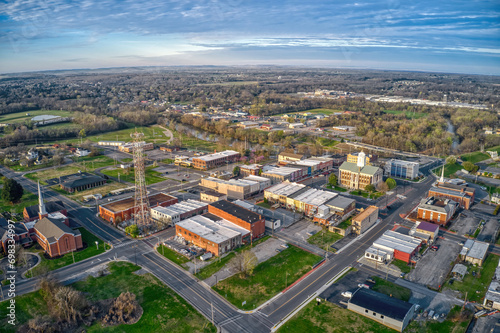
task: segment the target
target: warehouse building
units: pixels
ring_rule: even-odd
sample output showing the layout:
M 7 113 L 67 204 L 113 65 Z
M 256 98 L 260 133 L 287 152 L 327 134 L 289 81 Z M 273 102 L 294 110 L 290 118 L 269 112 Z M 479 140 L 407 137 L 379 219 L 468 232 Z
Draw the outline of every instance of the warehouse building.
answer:
M 397 259 L 409 263 L 412 257 L 417 253 L 420 248 L 422 241 L 418 238 L 402 234 L 394 231 L 388 230 L 369 247 L 365 252 L 365 257 L 374 260 L 381 262 Z
M 300 180 L 305 176 L 307 176 L 303 169 L 299 168 L 283 167 L 276 167 L 272 168 L 268 168 L 264 170 L 261 176 L 271 179 L 272 184 L 280 183 L 288 180 L 288 181 L 292 182 Z
M 200 192 L 200 200 L 203 202 L 212 203 L 210 202 L 215 202 L 221 200 L 227 200 L 227 195 L 213 190 L 207 189 L 202 189 Z
M 448 199 L 440 200 L 434 197 L 431 197 L 422 199 L 418 207 L 417 212 L 417 218 L 427 221 L 433 222 L 440 225 L 446 225 L 453 217 L 455 213 L 459 207 L 458 203 L 452 200 Z
M 419 173 L 419 163 L 400 160 L 395 159 L 391 159 L 386 163 L 385 168 L 386 173 L 391 176 L 394 177 L 409 179 L 414 179 L 418 177 Z
M 286 161 L 297 161 L 302 160 L 306 157 L 302 154 L 298 154 L 285 152 L 281 152 L 278 156 L 278 160 L 279 162 Z
M 264 191 L 264 197 L 269 203 L 273 204 L 278 203 L 284 207 L 287 205 L 287 198 L 298 191 L 306 188 L 306 185 L 296 183 L 292 183 L 287 181 L 286 182 L 280 183 L 269 188 Z M 292 207 L 286 207 L 292 210 Z
M 352 296 L 349 300 L 347 308 L 352 311 L 378 322 L 392 329 L 402 332 L 414 316 L 415 306 L 412 304 L 366 288 L 359 288 Z
M 265 229 L 265 220 L 263 216 L 242 207 L 238 205 L 225 200 L 221 200 L 213 203 L 208 206 L 208 212 L 237 225 L 249 231 L 251 234 L 252 239 L 259 238 L 264 235 Z
M 208 204 L 200 201 L 194 200 L 189 199 L 189 200 L 180 202 L 170 206 L 166 207 L 159 206 L 151 209 L 151 217 L 154 219 L 167 222 L 170 225 L 175 224 L 183 220 L 193 216 L 203 214 L 208 211 Z
M 100 186 L 105 185 L 107 180 L 99 176 L 93 174 L 87 173 L 76 173 L 62 177 L 60 185 L 61 189 L 69 193 L 73 193 L 76 191 L 84 191 L 96 187 Z
M 195 157 L 192 159 L 193 163 L 193 167 L 200 170 L 207 170 L 218 167 L 228 165 L 226 164 L 233 163 L 238 161 L 241 155 L 237 152 L 232 150 L 227 150 L 222 152 L 210 154 L 198 157 Z
M 379 210 L 378 206 L 369 206 L 356 216 L 352 218 L 352 229 L 353 233 L 359 235 L 363 233 L 372 226 L 374 225 L 378 218 Z
M 111 223 L 118 223 L 132 218 L 135 211 L 138 207 L 135 206 L 135 201 L 134 197 L 131 197 L 120 200 L 99 206 L 99 211 L 100 217 Z M 159 193 L 154 195 L 150 195 L 148 198 L 150 207 L 153 208 L 159 206 L 167 207 L 175 204 L 179 201 L 177 198 L 163 193 Z
M 179 222 L 175 225 L 176 229 L 176 235 L 183 238 L 194 245 L 202 248 L 209 252 L 213 253 L 215 256 L 219 256 L 236 248 L 243 244 L 243 239 L 247 238 L 251 235 L 249 231 L 224 219 L 210 218 L 206 216 L 196 216 Z
M 206 178 L 201 178 L 201 186 L 218 192 L 227 195 L 228 198 L 237 199 L 245 199 L 259 192 L 260 190 L 260 183 L 255 181 L 243 179 L 235 180 L 234 179 L 228 180 L 219 179 L 211 177 Z

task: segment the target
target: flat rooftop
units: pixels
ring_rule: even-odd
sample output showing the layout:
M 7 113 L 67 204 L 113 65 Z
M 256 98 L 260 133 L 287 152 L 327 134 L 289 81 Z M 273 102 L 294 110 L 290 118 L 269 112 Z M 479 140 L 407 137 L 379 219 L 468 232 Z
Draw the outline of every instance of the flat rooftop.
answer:
M 208 204 L 200 201 L 189 199 L 190 200 L 180 202 L 170 206 L 166 207 L 158 206 L 151 209 L 164 214 L 171 215 L 181 215 L 185 213 L 193 211 L 208 206 Z
M 210 206 L 223 211 L 244 221 L 252 224 L 262 219 L 261 215 L 251 211 L 236 204 L 230 202 L 226 200 L 220 200 L 209 205 L 210 210 Z
M 133 197 L 123 199 L 100 206 L 114 213 L 117 213 L 135 207 L 135 198 Z M 165 202 L 176 199 L 178 198 L 162 193 L 158 193 L 148 197 L 150 207 L 153 207 Z
M 201 160 L 206 162 L 219 159 L 221 158 L 225 158 L 237 155 L 241 155 L 237 152 L 232 150 L 225 150 L 227 151 L 220 152 L 202 156 L 201 157 L 197 157 L 193 158 L 196 159 Z
M 224 220 L 215 221 L 203 216 L 196 216 L 180 222 L 176 224 L 176 227 L 181 227 L 209 241 L 220 244 L 235 237 L 247 235 L 248 231 Z
M 381 293 L 376 292 L 370 289 L 363 288 L 359 288 L 352 296 L 347 303 L 353 304 L 371 311 L 373 311 L 388 317 L 402 322 L 413 306 L 412 304 Z
M 490 244 L 477 241 L 474 241 L 474 243 L 470 249 L 467 254 L 467 258 L 468 257 L 476 259 L 484 259 L 488 250 L 489 245 Z
M 375 212 L 378 211 L 379 208 L 375 206 L 369 206 L 361 213 L 353 218 L 353 220 L 357 221 L 361 221 L 363 220 Z
M 307 187 L 306 186 L 306 185 L 295 183 L 285 182 L 281 183 L 273 186 L 267 189 L 266 191 L 273 194 L 281 196 L 281 195 L 285 196 L 289 196 L 300 190 Z
M 262 174 L 266 175 L 271 175 L 288 176 L 298 171 L 297 168 L 287 167 L 275 167 L 277 168 L 273 168 L 269 169 Z

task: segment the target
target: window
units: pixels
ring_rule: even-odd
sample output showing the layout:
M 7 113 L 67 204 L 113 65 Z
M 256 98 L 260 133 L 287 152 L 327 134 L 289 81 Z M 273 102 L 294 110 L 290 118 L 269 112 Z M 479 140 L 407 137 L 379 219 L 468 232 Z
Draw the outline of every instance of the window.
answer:
M 376 314 L 377 313 L 373 312 L 373 316 L 376 316 Z
M 382 314 L 380 318 L 383 319 L 384 319 L 384 316 Z
M 365 313 L 368 313 L 368 310 L 365 309 Z

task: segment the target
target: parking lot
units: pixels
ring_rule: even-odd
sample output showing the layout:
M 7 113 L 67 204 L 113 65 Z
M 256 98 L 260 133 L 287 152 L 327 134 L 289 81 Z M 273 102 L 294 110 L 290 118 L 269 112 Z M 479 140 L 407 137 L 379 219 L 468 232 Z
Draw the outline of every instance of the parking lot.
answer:
M 368 278 L 370 278 L 374 274 L 361 270 L 354 272 L 349 272 L 347 276 L 341 279 L 333 284 L 322 293 L 320 295 L 321 298 L 325 299 L 330 302 L 346 307 L 342 303 L 346 303 L 349 299 L 343 296 L 342 297 L 342 292 L 347 291 L 354 292 L 359 288 L 358 284 L 362 283 L 366 283 Z
M 491 218 L 489 219 L 484 219 L 482 220 L 484 224 L 477 238 L 477 240 L 487 242 L 493 242 L 496 240 L 496 236 L 498 231 L 499 225 L 496 218 Z
M 458 242 L 445 239 L 438 239 L 435 244 L 440 247 L 436 252 L 429 249 L 425 251 L 423 256 L 417 261 L 416 268 L 407 274 L 406 278 L 410 281 L 430 287 L 437 290 L 442 284 L 453 267 L 452 265 L 457 257 L 461 248 Z
M 289 227 L 282 230 L 281 233 L 285 236 L 298 241 L 307 243 L 307 239 L 314 234 L 321 230 L 321 226 L 312 223 L 308 221 L 303 219 Z
M 474 233 L 480 222 L 479 218 L 475 217 L 473 213 L 464 211 L 451 223 L 450 230 L 457 232 L 457 235 L 463 236 L 470 232 Z

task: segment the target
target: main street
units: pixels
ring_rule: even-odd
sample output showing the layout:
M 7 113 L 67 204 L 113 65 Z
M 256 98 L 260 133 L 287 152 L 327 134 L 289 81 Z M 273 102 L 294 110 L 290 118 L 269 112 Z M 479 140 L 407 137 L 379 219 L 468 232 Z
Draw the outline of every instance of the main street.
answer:
M 408 212 L 432 184 L 434 180 L 433 176 L 429 176 L 426 180 L 420 183 L 411 184 L 409 189 L 405 191 L 406 200 L 397 204 L 391 204 L 395 207 L 387 213 L 387 217 L 375 227 L 362 237 L 358 239 L 340 253 L 332 256 L 323 265 L 283 294 L 279 295 L 269 303 L 253 313 L 246 313 L 237 309 L 205 284 L 181 268 L 156 253 L 148 240 L 131 240 L 115 229 L 97 218 L 93 209 L 84 208 L 60 194 L 48 189 L 44 190 L 45 200 L 62 200 L 66 206 L 71 217 L 75 219 L 85 227 L 114 246 L 112 250 L 98 256 L 64 267 L 53 272 L 55 277 L 62 281 L 70 283 L 74 277 L 101 264 L 115 259 L 128 261 L 134 263 L 146 269 L 184 298 L 206 317 L 220 327 L 222 332 L 264 332 L 269 331 L 278 323 L 346 267 L 354 265 L 374 240 L 400 220 L 399 214 Z M 37 189 L 35 183 L 5 168 L 0 169 L 5 176 L 14 178 L 29 191 L 36 193 Z M 37 286 L 37 278 L 18 282 L 16 293 L 20 295 L 35 290 Z M 155 240 L 154 236 L 148 239 Z

